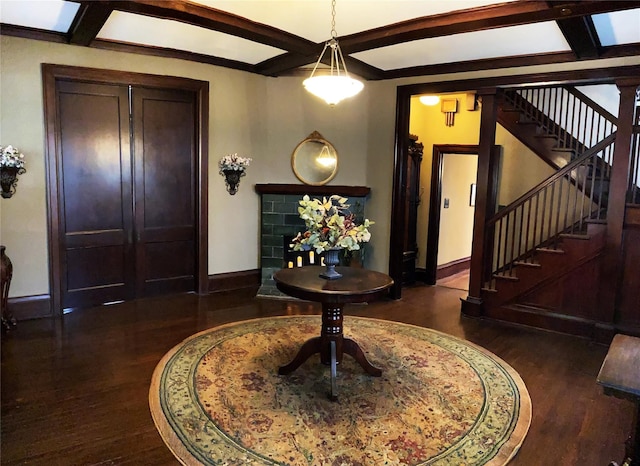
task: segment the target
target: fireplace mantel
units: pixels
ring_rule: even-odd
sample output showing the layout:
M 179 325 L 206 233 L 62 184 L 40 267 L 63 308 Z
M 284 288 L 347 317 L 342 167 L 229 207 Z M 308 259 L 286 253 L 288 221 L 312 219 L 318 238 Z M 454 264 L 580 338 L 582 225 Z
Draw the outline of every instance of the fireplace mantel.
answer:
M 361 186 L 327 185 L 322 186 L 298 184 L 255 184 L 255 191 L 260 194 L 275 194 L 298 195 L 324 195 L 329 196 L 334 194 L 346 197 L 364 197 L 368 196 L 371 190 L 369 187 Z

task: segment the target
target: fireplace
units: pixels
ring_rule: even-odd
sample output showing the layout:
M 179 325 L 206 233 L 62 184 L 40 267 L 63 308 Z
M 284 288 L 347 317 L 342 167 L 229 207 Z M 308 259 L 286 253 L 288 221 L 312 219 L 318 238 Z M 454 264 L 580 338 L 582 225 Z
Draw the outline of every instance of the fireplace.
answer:
M 308 252 L 288 252 L 288 246 L 290 241 L 297 233 L 306 230 L 305 226 L 298 214 L 299 201 L 306 194 L 312 197 L 326 197 L 336 194 L 348 198 L 351 209 L 357 216 L 364 215 L 365 204 L 371 188 L 358 186 L 321 186 L 290 184 L 256 184 L 255 189 L 261 196 L 261 228 L 260 243 L 261 259 L 260 263 L 261 271 L 261 285 L 257 295 L 265 297 L 280 297 L 284 296 L 276 287 L 272 277 L 275 271 L 290 266 L 297 267 L 301 260 L 302 266 L 309 265 L 311 258 Z M 321 258 L 314 254 L 313 261 L 319 266 Z

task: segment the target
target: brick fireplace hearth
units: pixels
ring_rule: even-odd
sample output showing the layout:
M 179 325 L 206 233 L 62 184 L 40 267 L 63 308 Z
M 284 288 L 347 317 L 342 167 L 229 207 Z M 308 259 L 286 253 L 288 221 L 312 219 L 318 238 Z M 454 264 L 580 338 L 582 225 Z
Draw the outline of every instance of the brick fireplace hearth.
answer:
M 256 184 L 255 189 L 261 196 L 261 237 L 260 241 L 261 259 L 261 286 L 257 294 L 259 296 L 279 297 L 283 295 L 276 287 L 272 277 L 274 272 L 287 266 L 289 261 L 293 262 L 294 267 L 297 266 L 297 255 L 287 257 L 287 242 L 299 232 L 305 230 L 305 226 L 298 214 L 299 201 L 306 194 L 312 197 L 326 197 L 336 194 L 348 198 L 351 209 L 356 215 L 364 214 L 366 200 L 370 192 L 370 188 L 359 186 L 317 186 L 297 184 Z M 303 265 L 307 265 L 309 261 L 308 255 L 303 255 Z

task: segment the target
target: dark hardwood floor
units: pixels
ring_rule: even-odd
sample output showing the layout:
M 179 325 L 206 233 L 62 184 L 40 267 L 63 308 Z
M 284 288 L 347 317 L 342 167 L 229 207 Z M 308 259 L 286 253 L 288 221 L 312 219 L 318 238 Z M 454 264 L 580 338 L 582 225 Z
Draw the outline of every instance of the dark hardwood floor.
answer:
M 199 331 L 227 322 L 274 315 L 319 313 L 319 306 L 310 303 L 256 298 L 246 291 L 198 297 L 192 294 L 142 300 L 73 312 L 58 320 L 37 320 L 20 322 L 16 330 L 2 336 L 1 372 L 1 463 L 43 465 L 174 465 L 178 463 L 163 443 L 153 424 L 148 407 L 148 387 L 155 365 L 168 350 L 185 338 Z M 533 407 L 532 424 L 523 446 L 511 465 L 554 465 L 606 466 L 611 459 L 621 461 L 632 418 L 631 402 L 604 396 L 595 379 L 608 348 L 578 338 L 460 317 L 460 299 L 467 293 L 453 288 L 417 286 L 405 289 L 401 300 L 347 306 L 345 314 L 394 320 L 432 328 L 472 341 L 497 354 L 520 373 L 529 390 Z

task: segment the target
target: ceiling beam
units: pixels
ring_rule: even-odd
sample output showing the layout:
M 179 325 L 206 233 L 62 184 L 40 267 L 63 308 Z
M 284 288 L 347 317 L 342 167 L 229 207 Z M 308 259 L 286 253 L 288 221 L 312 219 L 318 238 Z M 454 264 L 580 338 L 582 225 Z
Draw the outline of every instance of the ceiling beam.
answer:
M 599 57 L 601 44 L 591 16 L 589 16 L 556 20 L 556 22 L 572 50 L 578 59 L 593 58 Z
M 318 46 L 313 42 L 273 27 L 249 20 L 239 16 L 202 5 L 181 0 L 138 0 L 116 1 L 109 0 L 100 2 L 115 10 L 182 22 L 188 24 L 224 33 L 287 51 L 303 54 L 309 54 Z
M 577 59 L 594 58 L 598 58 L 601 50 L 601 44 L 594 24 L 591 16 L 574 16 L 576 17 L 560 18 L 555 21 Z M 551 0 L 546 2 L 551 7 L 556 6 L 560 7 L 565 16 L 572 11 L 572 5 L 570 4 Z
M 494 69 L 509 68 L 520 68 L 530 66 L 575 62 L 576 58 L 574 52 L 556 52 L 484 59 L 445 63 L 404 68 L 385 71 L 382 79 L 391 79 L 421 76 L 428 76 Z M 640 43 L 628 44 L 602 47 L 599 58 L 603 59 L 636 56 L 640 55 Z
M 303 55 L 292 53 L 287 53 L 264 61 L 255 65 L 255 71 L 266 76 L 283 76 L 298 75 L 301 73 L 310 73 L 310 70 L 295 71 L 300 67 L 307 65 L 315 65 L 325 44 L 317 44 L 317 51 L 309 55 Z M 378 80 L 384 78 L 384 71 L 376 67 L 372 66 L 352 57 L 344 56 L 345 63 L 349 72 L 368 80 Z M 326 53 L 322 62 L 330 67 L 330 57 Z
M 339 38 L 343 53 L 354 53 L 416 40 L 484 30 L 495 28 L 528 24 L 614 11 L 636 8 L 640 8 L 640 1 L 604 1 L 564 2 L 560 5 L 552 1 L 552 6 L 538 0 L 521 0 L 513 2 L 470 9 L 417 18 L 345 36 Z
M 91 48 L 129 53 L 167 58 L 174 58 L 193 62 L 202 63 L 259 74 L 253 65 L 244 62 L 191 52 L 161 47 L 123 43 L 115 41 L 97 39 L 91 44 Z
M 69 43 L 76 45 L 87 46 L 94 40 L 106 22 L 113 10 L 111 7 L 97 2 L 86 2 L 82 2 L 73 20 L 69 30 Z

